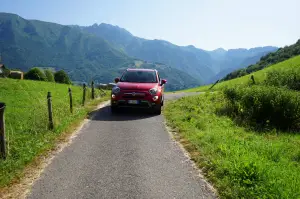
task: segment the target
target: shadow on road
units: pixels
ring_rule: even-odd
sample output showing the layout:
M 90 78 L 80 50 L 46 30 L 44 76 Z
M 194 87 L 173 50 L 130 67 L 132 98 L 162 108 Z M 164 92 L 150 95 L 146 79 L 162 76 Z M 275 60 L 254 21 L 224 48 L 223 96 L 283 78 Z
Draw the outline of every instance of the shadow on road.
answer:
M 111 113 L 110 106 L 106 106 L 102 108 L 91 112 L 88 115 L 88 119 L 99 121 L 123 121 L 138 120 L 147 118 L 156 116 L 152 114 L 143 109 L 122 109 L 117 113 Z

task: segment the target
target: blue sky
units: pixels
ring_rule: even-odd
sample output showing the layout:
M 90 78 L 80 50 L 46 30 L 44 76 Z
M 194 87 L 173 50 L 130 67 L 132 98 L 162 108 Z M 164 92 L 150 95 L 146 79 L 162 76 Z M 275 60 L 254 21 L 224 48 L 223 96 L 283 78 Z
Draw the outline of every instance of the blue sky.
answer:
M 269 45 L 281 47 L 295 43 L 300 37 L 300 28 L 299 24 L 300 14 L 299 10 L 300 6 L 300 0 L 191 0 L 0 0 L 0 12 L 7 12 L 17 14 L 26 19 L 36 19 L 64 24 L 91 25 L 95 23 L 108 23 L 122 27 L 130 31 L 134 35 L 148 39 L 161 39 L 166 40 L 178 45 L 193 45 L 201 49 L 212 50 L 221 47 L 226 49 L 237 48 L 248 48 Z

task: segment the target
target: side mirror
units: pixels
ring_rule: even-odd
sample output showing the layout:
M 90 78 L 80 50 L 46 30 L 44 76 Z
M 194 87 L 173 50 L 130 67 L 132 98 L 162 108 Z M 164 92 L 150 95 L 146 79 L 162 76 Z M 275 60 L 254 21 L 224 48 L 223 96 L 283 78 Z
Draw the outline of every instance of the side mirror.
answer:
M 117 83 L 121 80 L 119 78 L 115 78 L 115 83 Z
M 161 85 L 163 85 L 167 83 L 167 80 L 163 79 L 161 81 Z

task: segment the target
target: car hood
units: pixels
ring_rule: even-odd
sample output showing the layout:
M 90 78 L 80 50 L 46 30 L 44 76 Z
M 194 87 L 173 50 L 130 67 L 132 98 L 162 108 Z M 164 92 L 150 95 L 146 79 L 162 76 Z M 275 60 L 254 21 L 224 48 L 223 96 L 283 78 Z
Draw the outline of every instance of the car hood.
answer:
M 118 85 L 117 86 L 122 90 L 148 90 L 157 86 L 157 83 L 134 83 L 124 82 L 120 82 L 116 84 Z

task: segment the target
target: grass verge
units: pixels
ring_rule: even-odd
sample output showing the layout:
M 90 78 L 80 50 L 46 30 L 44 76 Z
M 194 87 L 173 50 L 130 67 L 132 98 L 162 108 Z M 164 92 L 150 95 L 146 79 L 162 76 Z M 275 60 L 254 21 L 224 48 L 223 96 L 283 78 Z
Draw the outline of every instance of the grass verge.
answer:
M 108 100 L 109 95 L 93 100 L 91 100 L 91 93 L 88 89 L 86 100 L 86 106 L 81 106 L 82 98 L 82 87 L 71 86 L 73 95 L 73 112 L 71 115 L 69 108 L 69 104 L 68 85 L 43 82 L 21 80 L 5 79 L 0 79 L 0 101 L 6 103 L 5 117 L 6 121 L 6 136 L 8 155 L 6 160 L 0 160 L 0 189 L 17 182 L 22 177 L 24 168 L 35 160 L 35 158 L 54 148 L 56 143 L 64 137 L 64 133 L 69 132 L 72 128 L 80 123 L 86 116 L 89 111 L 102 101 Z M 48 117 L 46 96 L 48 91 L 52 92 L 53 112 L 53 116 L 55 129 L 52 131 L 48 130 Z M 99 96 L 99 91 L 96 92 L 97 96 Z
M 222 93 L 207 93 L 202 95 L 189 97 L 185 97 L 176 101 L 167 102 L 164 112 L 169 126 L 177 131 L 184 143 L 185 148 L 190 152 L 194 160 L 217 190 L 221 198 L 300 198 L 300 135 L 287 132 L 282 132 L 274 130 L 264 133 L 254 131 L 242 126 L 238 126 L 230 117 L 219 114 L 219 110 L 225 106 L 226 101 Z

